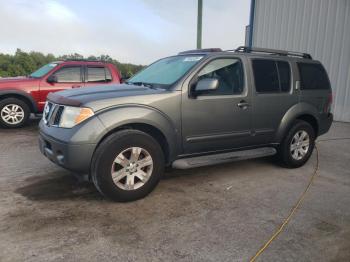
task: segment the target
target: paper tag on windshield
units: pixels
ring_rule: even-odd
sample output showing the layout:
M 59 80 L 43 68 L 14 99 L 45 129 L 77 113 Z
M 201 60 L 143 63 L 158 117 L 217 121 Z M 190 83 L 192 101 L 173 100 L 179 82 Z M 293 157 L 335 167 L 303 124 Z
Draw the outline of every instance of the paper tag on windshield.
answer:
M 187 62 L 191 62 L 198 61 L 204 56 L 192 56 L 184 58 L 184 60 L 182 61 Z

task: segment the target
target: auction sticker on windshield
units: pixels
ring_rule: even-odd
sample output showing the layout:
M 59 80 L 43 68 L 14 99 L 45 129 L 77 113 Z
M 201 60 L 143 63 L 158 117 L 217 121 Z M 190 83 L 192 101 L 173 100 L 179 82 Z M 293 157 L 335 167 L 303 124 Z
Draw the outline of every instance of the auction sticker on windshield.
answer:
M 182 61 L 187 62 L 191 62 L 198 61 L 204 57 L 202 56 L 192 56 L 184 58 L 184 60 Z

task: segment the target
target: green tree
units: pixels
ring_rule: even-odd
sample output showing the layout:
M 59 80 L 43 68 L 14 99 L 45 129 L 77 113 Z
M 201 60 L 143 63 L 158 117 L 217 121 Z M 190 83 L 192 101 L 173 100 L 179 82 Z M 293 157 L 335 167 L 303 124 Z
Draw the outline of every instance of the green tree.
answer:
M 141 65 L 136 65 L 128 63 L 122 63 L 108 55 L 104 54 L 97 56 L 90 55 L 86 59 L 83 55 L 76 53 L 69 54 L 56 57 L 52 54 L 48 54 L 46 55 L 40 52 L 32 51 L 28 53 L 21 50 L 22 49 L 17 49 L 14 55 L 0 53 L 0 77 L 6 77 L 21 76 L 28 75 L 36 70 L 42 66 L 53 61 L 66 60 L 79 59 L 98 60 L 113 63 L 118 68 L 122 75 L 122 76 L 127 77 L 131 76 L 142 69 L 145 66 Z

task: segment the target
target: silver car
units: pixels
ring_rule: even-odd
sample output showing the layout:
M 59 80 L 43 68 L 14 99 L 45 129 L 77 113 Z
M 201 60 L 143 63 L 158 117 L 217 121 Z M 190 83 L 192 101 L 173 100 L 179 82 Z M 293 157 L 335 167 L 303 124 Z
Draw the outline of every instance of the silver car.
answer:
M 301 167 L 309 158 L 312 153 L 316 137 L 329 131 L 333 118 L 331 112 L 332 92 L 327 74 L 321 63 L 312 59 L 309 54 L 266 49 L 254 49 L 246 47 L 241 47 L 233 51 L 222 51 L 218 49 L 207 49 L 187 51 L 174 56 L 161 59 L 150 65 L 123 84 L 113 86 L 71 90 L 50 94 L 40 124 L 40 148 L 42 153 L 53 162 L 65 168 L 81 174 L 88 174 L 98 190 L 108 198 L 118 201 L 132 201 L 143 197 L 152 191 L 161 178 L 165 166 L 184 169 L 276 154 L 283 165 L 289 168 Z

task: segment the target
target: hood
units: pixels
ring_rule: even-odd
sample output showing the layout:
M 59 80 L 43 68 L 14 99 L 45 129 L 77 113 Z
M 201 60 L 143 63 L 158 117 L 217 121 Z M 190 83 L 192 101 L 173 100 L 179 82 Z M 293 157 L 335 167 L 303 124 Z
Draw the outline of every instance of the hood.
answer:
M 28 84 L 39 81 L 35 78 L 31 78 L 23 76 L 19 76 L 17 77 L 10 77 L 0 78 L 0 87 L 12 87 L 18 84 L 24 84 L 28 83 Z
M 29 81 L 27 80 L 31 81 L 35 79 L 34 78 L 30 78 L 25 76 L 17 76 L 15 77 L 0 77 L 0 83 L 3 82 L 9 82 L 24 81 Z
M 112 100 L 116 98 L 129 97 L 148 95 L 157 94 L 167 92 L 163 89 L 152 89 L 148 87 L 132 85 L 128 84 L 119 84 L 117 85 L 102 86 L 79 88 L 81 89 L 72 89 L 49 94 L 48 99 L 49 100 L 55 103 L 66 105 L 76 106 L 80 106 L 86 104 L 103 100 Z M 134 102 L 131 99 L 130 102 Z

